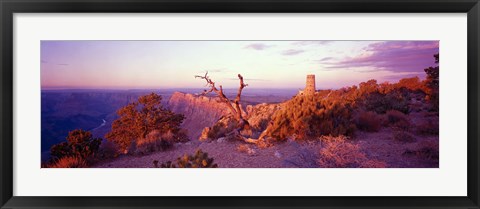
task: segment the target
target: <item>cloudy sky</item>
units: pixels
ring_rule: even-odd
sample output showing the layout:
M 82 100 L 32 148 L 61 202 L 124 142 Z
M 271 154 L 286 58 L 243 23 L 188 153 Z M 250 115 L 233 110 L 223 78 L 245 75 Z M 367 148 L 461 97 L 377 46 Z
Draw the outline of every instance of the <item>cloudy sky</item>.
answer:
M 370 79 L 376 79 L 380 82 L 386 81 L 395 82 L 402 78 L 417 76 L 424 80 L 425 76 L 423 69 L 435 65 L 433 55 L 439 51 L 439 41 L 41 41 L 41 81 L 42 89 L 58 88 L 121 89 L 160 88 L 203 88 L 204 81 L 194 78 L 194 75 L 203 75 L 207 70 L 213 80 L 227 88 L 234 88 L 238 86 L 237 73 L 242 74 L 250 88 L 304 88 L 306 74 L 316 74 L 317 88 L 337 88 L 354 85 Z

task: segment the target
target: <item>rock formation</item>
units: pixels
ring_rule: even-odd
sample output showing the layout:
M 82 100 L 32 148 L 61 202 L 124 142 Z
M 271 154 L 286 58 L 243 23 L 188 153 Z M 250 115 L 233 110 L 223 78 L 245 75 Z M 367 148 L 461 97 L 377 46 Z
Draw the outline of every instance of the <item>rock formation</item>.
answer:
M 176 113 L 184 114 L 186 118 L 181 127 L 188 130 L 188 135 L 191 140 L 197 140 L 202 134 L 206 136 L 211 127 L 213 127 L 223 116 L 231 115 L 231 113 L 223 101 L 222 103 L 217 97 L 198 96 L 179 92 L 175 92 L 171 97 L 168 103 L 169 109 Z M 245 117 L 257 133 L 263 131 L 268 125 L 274 112 L 280 109 L 281 104 L 268 104 L 264 103 L 252 106 L 252 105 L 245 106 L 247 110 L 243 111 Z M 228 119 L 224 117 L 223 124 Z M 208 130 L 204 129 L 208 126 Z
M 222 116 L 230 113 L 228 109 L 223 102 L 219 101 L 219 99 L 215 97 L 200 96 L 196 96 L 191 94 L 187 94 L 179 92 L 175 92 L 171 97 L 168 103 L 168 106 L 170 110 L 176 113 L 180 113 L 185 115 L 185 119 L 181 127 L 188 130 L 188 135 L 191 140 L 196 140 L 200 135 L 202 131 L 205 127 L 209 127 L 216 123 Z

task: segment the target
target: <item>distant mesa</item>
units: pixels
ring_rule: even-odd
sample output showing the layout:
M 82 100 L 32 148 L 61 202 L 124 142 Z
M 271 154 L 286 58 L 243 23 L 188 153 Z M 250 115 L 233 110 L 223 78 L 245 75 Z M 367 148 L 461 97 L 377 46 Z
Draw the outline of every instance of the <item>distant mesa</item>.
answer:
M 299 95 L 314 95 L 317 91 L 316 92 L 315 75 L 313 74 L 309 74 L 311 75 L 307 75 L 306 80 L 306 86 L 304 90 L 300 90 L 299 93 Z

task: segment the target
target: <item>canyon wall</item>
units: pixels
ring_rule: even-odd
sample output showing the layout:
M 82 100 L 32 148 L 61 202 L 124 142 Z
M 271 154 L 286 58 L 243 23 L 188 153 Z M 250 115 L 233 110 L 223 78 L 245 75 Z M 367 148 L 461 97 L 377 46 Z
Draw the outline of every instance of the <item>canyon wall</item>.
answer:
M 203 128 L 211 126 L 217 122 L 222 116 L 230 113 L 230 112 L 225 103 L 221 102 L 218 98 L 214 97 L 200 96 L 178 92 L 173 93 L 168 102 L 168 106 L 170 110 L 176 113 L 180 113 L 185 115 L 185 119 L 181 127 L 188 130 L 188 134 L 191 140 L 197 140 L 200 135 Z

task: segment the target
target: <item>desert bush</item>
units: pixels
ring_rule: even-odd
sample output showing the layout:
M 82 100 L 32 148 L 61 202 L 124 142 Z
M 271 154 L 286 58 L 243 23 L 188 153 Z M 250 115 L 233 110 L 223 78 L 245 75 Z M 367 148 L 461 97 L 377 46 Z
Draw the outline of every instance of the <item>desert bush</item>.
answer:
M 427 100 L 430 102 L 431 106 L 431 111 L 439 112 L 439 66 L 434 66 L 436 67 L 431 67 L 424 69 L 424 70 L 427 75 L 425 82 L 425 86 L 427 87 Z M 435 61 L 435 63 L 439 64 L 439 55 L 438 53 L 434 55 Z
M 266 129 L 267 136 L 280 140 L 314 138 L 327 135 L 338 136 L 342 135 L 353 136 L 357 127 L 362 130 L 373 131 L 379 129 L 375 121 L 365 116 L 360 116 L 357 118 L 352 117 L 354 111 L 363 110 L 380 114 L 395 111 L 391 114 L 402 113 L 403 118 L 408 118 L 404 115 L 410 113 L 410 107 L 417 102 L 412 102 L 412 97 L 417 101 L 421 101 L 426 93 L 426 88 L 423 81 L 422 83 L 418 77 L 402 79 L 399 83 L 392 84 L 388 83 L 377 84 L 377 80 L 370 80 L 359 84 L 359 87 L 355 86 L 342 88 L 337 90 L 322 90 L 313 95 L 308 96 L 302 95 L 298 95 L 286 102 L 282 104 L 281 109 L 276 111 L 272 116 L 271 122 Z M 401 121 L 395 122 L 395 126 L 401 129 L 408 130 L 410 124 L 408 119 L 404 120 L 400 118 Z M 391 120 L 397 120 L 393 114 Z M 366 123 L 358 123 L 363 119 Z
M 420 149 L 416 151 L 417 156 L 428 159 L 433 159 L 438 160 L 439 158 L 439 145 L 438 140 L 424 140 L 426 141 L 422 141 L 419 145 Z
M 62 142 L 51 146 L 50 151 L 51 159 L 53 160 L 57 160 L 66 156 L 74 155 L 72 153 L 71 148 L 68 142 Z
M 418 149 L 413 150 L 409 149 L 405 150 L 404 155 L 413 155 L 417 157 L 422 159 L 435 160 L 439 160 L 439 145 L 438 140 L 425 140 L 421 142 L 420 142 L 418 146 Z
M 396 110 L 405 113 L 409 113 L 410 111 L 409 107 L 410 95 L 411 91 L 405 88 L 395 89 L 387 93 L 373 92 L 369 94 L 362 96 L 361 102 L 365 107 L 369 111 L 373 111 L 380 114 L 383 114 L 390 110 Z
M 224 137 L 226 137 L 226 139 L 234 139 L 229 136 L 226 136 L 230 133 L 237 128 L 238 128 L 239 123 L 238 122 L 232 115 L 227 115 L 229 116 L 224 116 L 217 121 L 212 127 L 207 127 L 203 130 L 202 135 L 199 140 L 204 141 L 210 139 L 216 139 Z M 250 130 L 250 129 L 246 127 L 244 131 Z
M 430 119 L 428 120 L 421 122 L 423 123 L 418 124 L 416 128 L 416 132 L 421 135 L 438 135 L 439 133 L 439 125 L 438 120 L 436 121 Z
M 166 163 L 162 163 L 160 167 L 163 168 L 216 168 L 219 166 L 218 165 L 214 163 L 214 159 L 208 157 L 208 153 L 204 152 L 200 149 L 198 149 L 195 153 L 194 155 L 190 155 L 184 154 L 184 156 L 178 158 L 176 162 L 177 163 L 170 162 L 172 161 L 167 161 Z
M 393 128 L 399 130 L 405 131 L 409 131 L 411 127 L 411 122 L 410 124 L 409 120 L 403 120 L 393 124 Z
M 131 103 L 124 107 L 120 108 L 117 112 L 119 118 L 112 123 L 112 130 L 106 134 L 106 138 L 112 142 L 116 143 L 122 153 L 128 153 L 130 147 L 134 144 L 136 144 L 136 140 L 144 140 L 148 134 L 155 130 L 159 131 L 162 134 L 169 132 L 173 133 L 175 135 L 180 132 L 180 125 L 183 121 L 185 117 L 181 114 L 176 114 L 162 106 L 162 96 L 152 93 L 147 95 L 139 97 L 138 101 Z
M 417 75 L 416 77 L 408 78 L 404 78 L 399 80 L 395 85 L 396 88 L 405 88 L 412 91 L 419 91 L 426 92 L 426 88 L 424 84 Z
M 411 125 L 410 121 L 408 117 L 408 116 L 401 112 L 396 110 L 388 110 L 386 114 L 388 124 L 397 129 L 403 130 L 406 131 L 410 129 Z
M 225 136 L 226 132 L 226 125 L 221 121 L 219 121 L 211 127 L 207 134 L 207 137 L 210 139 L 214 139 Z
M 328 97 L 312 96 L 308 97 L 304 96 L 297 96 L 285 103 L 281 110 L 276 111 L 272 117 L 272 123 L 267 129 L 267 135 L 278 140 L 284 140 L 288 138 L 299 139 L 312 138 L 324 135 L 331 135 L 335 136 L 344 135 L 353 135 L 356 128 L 353 121 L 352 106 L 344 100 L 342 100 L 343 91 L 339 90 L 330 92 Z
M 376 167 L 374 168 L 383 167 L 387 167 L 386 163 L 372 159 L 368 159 L 366 155 L 361 150 L 359 145 L 354 144 L 350 141 L 344 136 L 337 137 L 321 137 L 323 147 L 320 151 L 319 156 L 318 163 L 320 167 L 331 168 L 359 168 Z
M 319 159 L 317 154 L 316 151 L 309 148 L 302 147 L 295 151 L 293 155 L 290 155 L 286 157 L 283 161 L 283 163 L 289 167 L 308 168 L 316 168 L 319 166 L 317 161 Z M 277 156 L 277 158 L 281 158 L 281 156 Z
M 166 162 L 161 164 L 160 167 L 161 168 L 177 168 L 177 165 L 174 163 L 170 161 L 168 161 Z M 155 167 L 157 168 L 158 162 L 159 161 L 153 161 Z
M 82 130 L 81 129 L 77 129 L 69 132 L 66 138 L 66 142 L 59 143 L 52 146 L 50 150 L 51 160 L 55 161 L 68 156 L 72 156 L 83 159 L 83 160 L 92 161 L 98 153 L 98 152 L 102 139 L 98 138 L 93 138 L 91 132 Z
M 46 167 L 51 168 L 84 168 L 88 167 L 88 165 L 87 161 L 82 158 L 74 156 L 66 156 L 54 161 Z
M 399 130 L 398 129 L 393 131 L 393 139 L 400 142 L 415 142 L 416 140 L 415 136 L 407 131 Z
M 154 160 L 153 163 L 154 167 L 157 168 L 158 168 L 158 165 L 159 161 L 158 160 Z
M 170 132 L 162 133 L 158 130 L 155 130 L 147 134 L 145 138 L 141 138 L 135 141 L 135 149 L 133 153 L 138 154 L 145 154 L 158 151 L 164 151 L 172 147 L 173 143 L 177 140 L 174 139 L 176 139 L 174 134 Z
M 383 118 L 379 115 L 371 111 L 367 112 L 363 111 L 359 113 L 358 114 L 356 118 L 356 127 L 361 130 L 371 132 L 376 132 L 380 130 L 382 124 Z
M 387 117 L 389 124 L 394 124 L 401 121 L 408 121 L 408 117 L 403 113 L 399 111 L 395 110 L 390 110 L 386 112 Z
M 190 138 L 188 136 L 188 130 L 186 129 L 181 129 L 175 134 L 174 135 L 174 142 L 189 142 L 190 140 Z

